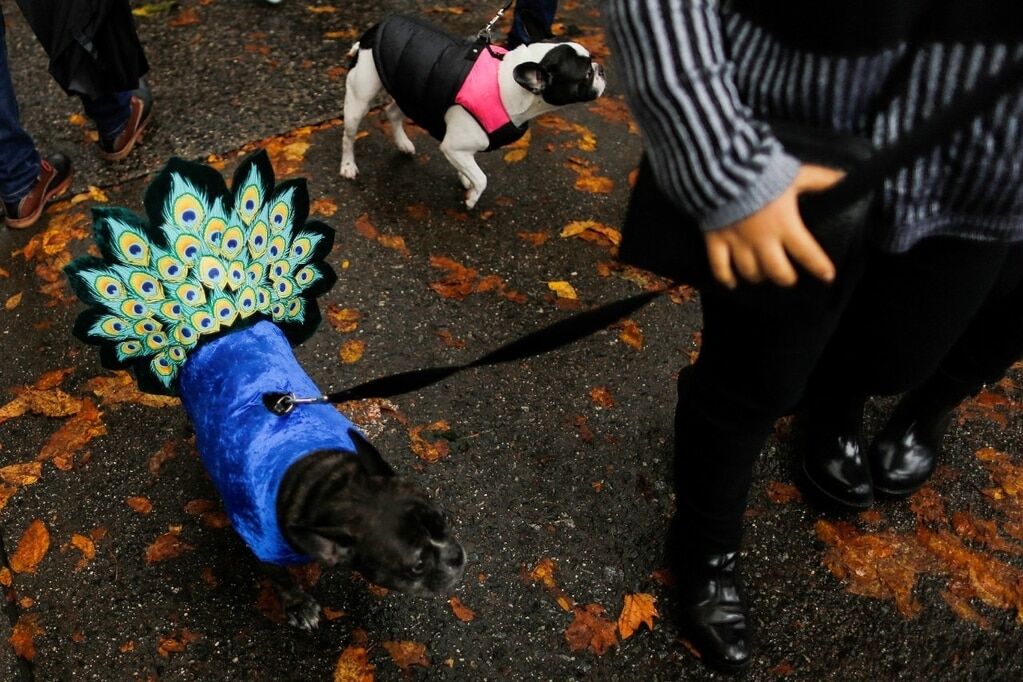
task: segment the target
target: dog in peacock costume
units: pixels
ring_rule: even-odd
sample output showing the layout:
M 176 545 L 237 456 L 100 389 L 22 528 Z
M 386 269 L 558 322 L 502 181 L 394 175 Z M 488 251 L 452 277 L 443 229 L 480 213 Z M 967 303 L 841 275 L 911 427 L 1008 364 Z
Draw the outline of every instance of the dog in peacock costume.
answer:
M 65 268 L 74 292 L 90 307 L 79 315 L 73 333 L 86 343 L 98 345 L 104 367 L 132 369 L 142 391 L 178 395 L 195 429 L 197 449 L 236 530 L 261 561 L 278 565 L 320 560 L 330 564 L 347 563 L 378 584 L 413 593 L 438 593 L 451 588 L 461 576 L 465 555 L 445 527 L 444 519 L 422 492 L 400 479 L 348 419 L 329 404 L 300 404 L 282 413 L 269 408 L 267 395 L 320 396 L 321 392 L 300 366 L 290 348 L 311 336 L 321 320 L 316 298 L 330 289 L 337 279 L 327 260 L 335 232 L 325 224 L 308 220 L 308 195 L 304 179 L 276 183 L 268 156 L 261 151 L 241 161 L 229 190 L 220 173 L 207 166 L 172 158 L 145 192 L 145 219 L 123 208 L 94 207 L 94 237 L 102 257 L 78 257 Z M 280 585 L 285 606 L 295 623 L 309 628 L 319 608 L 296 587 Z

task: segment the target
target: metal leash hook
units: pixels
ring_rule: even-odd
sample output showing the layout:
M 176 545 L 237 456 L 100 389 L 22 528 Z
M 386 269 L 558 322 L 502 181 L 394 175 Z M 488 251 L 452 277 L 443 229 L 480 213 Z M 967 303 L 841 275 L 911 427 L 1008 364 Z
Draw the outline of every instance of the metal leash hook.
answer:
M 272 392 L 263 394 L 263 402 L 267 409 L 279 416 L 284 416 L 292 412 L 297 405 L 325 403 L 329 402 L 328 396 L 323 395 L 315 397 L 303 398 L 298 397 L 293 393 L 280 393 Z
M 513 0 L 507 0 L 503 7 L 499 9 L 495 15 L 485 27 L 477 33 L 477 39 L 488 44 L 492 43 L 492 29 L 501 19 L 506 11 L 510 8 Z

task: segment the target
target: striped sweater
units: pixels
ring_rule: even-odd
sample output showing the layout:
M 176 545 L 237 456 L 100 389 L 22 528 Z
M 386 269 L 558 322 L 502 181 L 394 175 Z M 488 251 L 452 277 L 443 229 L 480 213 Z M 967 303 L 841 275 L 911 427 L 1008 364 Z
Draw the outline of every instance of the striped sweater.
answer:
M 920 120 L 970 89 L 981 74 L 996 72 L 1008 59 L 1023 60 L 1023 27 L 1016 8 L 999 0 L 896 0 L 849 2 L 828 0 L 604 0 L 609 39 L 626 86 L 627 97 L 645 137 L 645 146 L 659 186 L 680 208 L 698 218 L 704 231 L 722 227 L 753 213 L 779 195 L 793 180 L 799 163 L 783 151 L 764 120 L 785 119 L 867 137 L 879 146 L 903 136 Z M 977 240 L 1023 240 L 1023 92 L 1002 96 L 997 106 L 912 165 L 886 181 L 882 195 L 882 218 L 889 227 L 882 248 L 900 253 L 928 236 L 953 235 Z M 999 8 L 977 20 L 988 3 Z M 897 77 L 895 71 L 908 69 L 908 77 Z M 892 83 L 903 84 L 890 93 Z

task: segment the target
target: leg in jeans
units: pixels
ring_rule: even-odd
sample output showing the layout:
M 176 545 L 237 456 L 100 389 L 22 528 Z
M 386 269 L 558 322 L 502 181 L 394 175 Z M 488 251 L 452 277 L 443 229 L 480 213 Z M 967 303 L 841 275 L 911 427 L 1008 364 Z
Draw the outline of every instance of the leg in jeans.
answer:
M 2 11 L 0 9 L 0 198 L 3 202 L 15 204 L 29 192 L 40 172 L 40 158 L 32 139 L 22 127 L 20 123 L 18 108 L 8 66 L 5 32 Z
M 83 107 L 86 113 L 95 123 L 101 139 L 108 141 L 114 140 L 124 129 L 131 113 L 130 106 L 132 91 L 126 91 L 103 96 L 93 99 L 81 97 Z
M 520 45 L 543 40 L 551 36 L 551 29 L 557 9 L 557 0 L 517 0 L 515 6 L 515 13 L 512 28 L 508 38 L 507 45 L 508 49 L 513 49 Z

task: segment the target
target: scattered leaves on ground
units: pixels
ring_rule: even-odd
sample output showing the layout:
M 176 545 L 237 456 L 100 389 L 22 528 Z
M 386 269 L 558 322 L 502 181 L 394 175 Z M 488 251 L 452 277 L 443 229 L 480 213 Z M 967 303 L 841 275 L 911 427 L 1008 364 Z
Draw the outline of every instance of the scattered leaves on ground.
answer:
M 67 470 L 72 467 L 75 455 L 95 438 L 106 434 L 107 430 L 101 419 L 102 415 L 91 399 L 85 398 L 79 412 L 71 417 L 53 434 L 40 451 L 36 458 L 40 461 L 52 461 L 58 469 Z
M 642 350 L 644 343 L 644 338 L 641 330 L 636 322 L 626 319 L 612 326 L 619 329 L 619 338 L 622 342 L 636 350 Z
M 656 597 L 647 593 L 625 594 L 623 607 L 617 622 L 617 626 L 622 640 L 628 639 L 638 629 L 641 624 L 645 624 L 650 631 L 654 630 L 654 621 L 659 615 L 655 605 Z
M 335 666 L 333 678 L 334 682 L 373 682 L 375 678 L 375 665 L 369 661 L 368 649 L 362 645 L 353 644 L 345 648 L 341 653 Z
M 175 407 L 180 406 L 180 399 L 172 396 L 157 395 L 140 392 L 136 382 L 130 373 L 125 371 L 119 371 L 95 377 L 86 382 L 85 388 L 96 396 L 105 407 L 120 404 L 135 404 L 155 408 Z
M 573 608 L 574 618 L 566 630 L 564 636 L 571 650 L 576 652 L 589 650 L 598 655 L 602 655 L 618 642 L 616 623 L 609 620 L 604 616 L 605 611 L 604 607 L 598 604 L 593 603 L 585 605 L 578 605 Z

